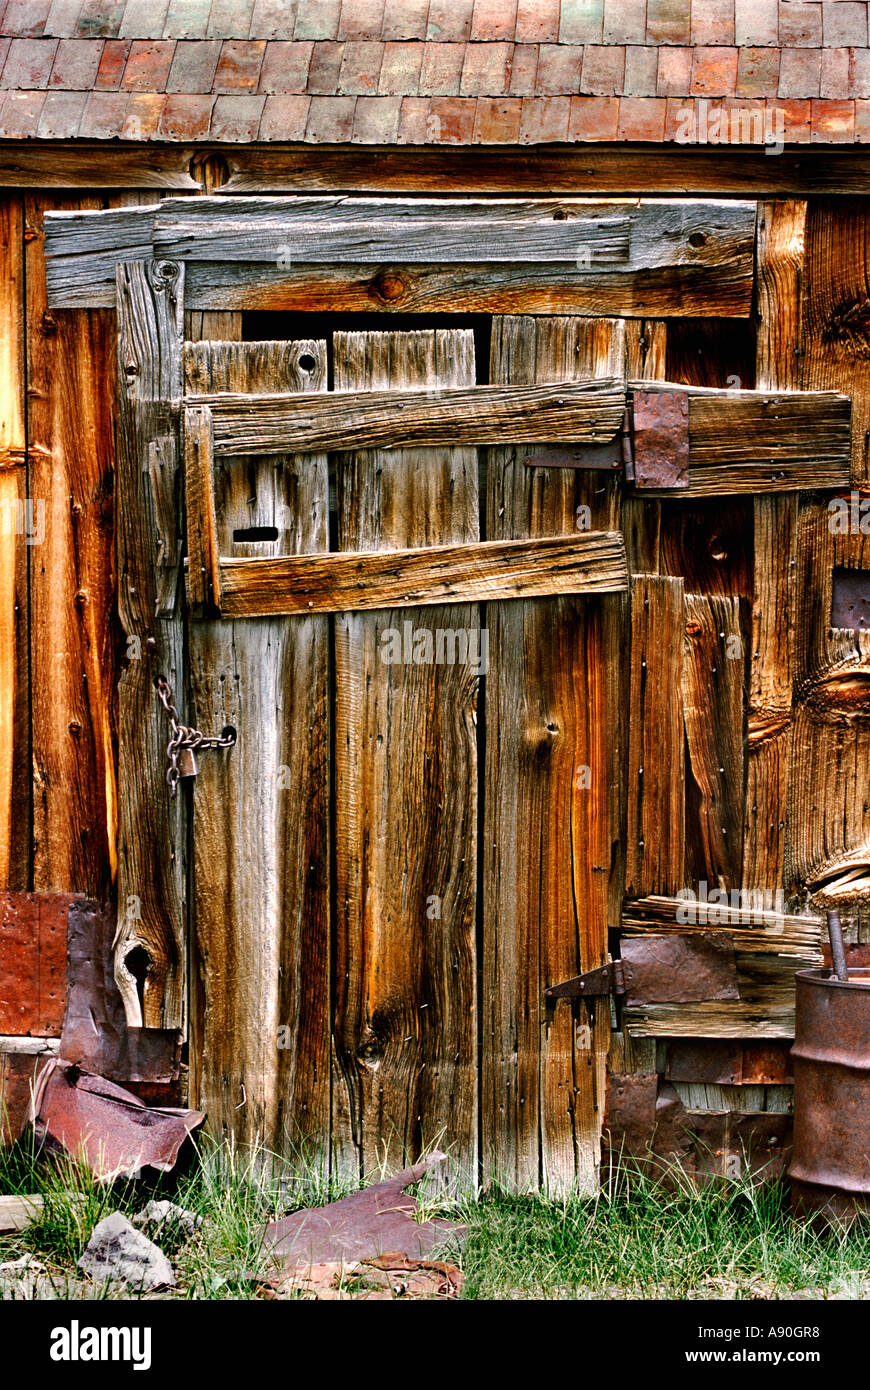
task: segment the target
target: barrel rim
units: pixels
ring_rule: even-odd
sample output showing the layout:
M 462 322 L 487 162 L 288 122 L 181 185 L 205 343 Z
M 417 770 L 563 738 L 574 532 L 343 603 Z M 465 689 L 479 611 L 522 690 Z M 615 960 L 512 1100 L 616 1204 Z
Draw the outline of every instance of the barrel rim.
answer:
M 836 978 L 832 969 L 813 969 L 796 972 L 796 980 L 804 981 L 810 985 L 831 987 L 843 990 L 862 991 L 870 987 L 870 967 L 849 967 L 849 981 L 844 981 Z

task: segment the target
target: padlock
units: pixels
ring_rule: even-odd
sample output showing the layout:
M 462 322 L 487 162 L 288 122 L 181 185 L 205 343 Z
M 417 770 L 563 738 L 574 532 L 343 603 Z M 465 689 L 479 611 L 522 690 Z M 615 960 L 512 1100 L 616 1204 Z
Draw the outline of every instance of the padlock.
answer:
M 198 767 L 195 756 L 194 751 L 189 748 L 184 747 L 180 749 L 178 759 L 178 769 L 180 778 L 187 778 L 196 776 L 198 772 Z

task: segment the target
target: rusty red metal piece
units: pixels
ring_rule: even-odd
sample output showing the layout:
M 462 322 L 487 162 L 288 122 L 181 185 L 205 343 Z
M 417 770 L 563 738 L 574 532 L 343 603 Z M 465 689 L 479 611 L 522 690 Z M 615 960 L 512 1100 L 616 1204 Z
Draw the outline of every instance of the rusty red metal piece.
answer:
M 665 1074 L 668 1080 L 684 1083 L 703 1083 L 725 1085 L 782 1085 L 791 1083 L 790 1045 L 786 1042 L 767 1041 L 736 1041 L 721 1039 L 675 1039 L 668 1042 Z
M 67 909 L 77 899 L 71 894 L 2 891 L 0 895 L 0 1034 L 56 1037 L 60 1035 L 65 1002 Z
M 65 1059 L 54 1058 L 44 1066 L 37 1081 L 28 1117 L 38 1143 L 65 1151 L 102 1179 L 137 1175 L 142 1168 L 172 1169 L 183 1143 L 205 1119 L 201 1112 L 166 1108 L 149 1108 L 129 1092 L 102 1077 L 89 1074 Z
M 826 970 L 801 971 L 796 975 L 796 1038 L 792 1053 L 795 1082 L 795 1131 L 794 1154 L 790 1168 L 793 1213 L 820 1221 L 853 1220 L 858 1212 L 870 1210 L 870 968 L 850 968 L 848 981 L 839 980 Z
M 687 489 L 689 482 L 689 397 L 684 391 L 647 392 L 634 390 L 632 408 L 633 426 L 632 431 L 635 484 L 638 489 Z
M 264 1243 L 271 1253 L 285 1264 L 302 1265 L 361 1260 L 389 1252 L 399 1251 L 413 1258 L 426 1258 L 437 1245 L 462 1236 L 464 1227 L 439 1218 L 424 1222 L 416 1220 L 417 1205 L 414 1197 L 406 1193 L 406 1189 L 419 1181 L 429 1169 L 445 1161 L 446 1155 L 434 1153 L 427 1158 L 390 1179 L 323 1207 L 303 1210 L 268 1225 L 263 1235 Z
M 635 1005 L 739 999 L 739 991 L 733 938 L 728 933 L 714 932 L 686 933 L 624 937 L 621 942 L 622 969 L 627 1003 Z

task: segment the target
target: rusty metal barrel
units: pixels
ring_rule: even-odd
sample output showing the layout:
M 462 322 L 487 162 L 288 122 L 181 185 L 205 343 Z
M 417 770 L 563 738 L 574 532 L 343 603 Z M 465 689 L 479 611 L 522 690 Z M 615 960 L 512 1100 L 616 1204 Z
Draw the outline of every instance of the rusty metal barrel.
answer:
M 870 969 L 848 969 L 848 979 L 839 979 L 829 970 L 806 970 L 796 974 L 796 1035 L 792 1055 L 794 1071 L 794 1150 L 788 1172 L 792 1185 L 792 1213 L 817 1222 L 851 1222 L 859 1211 L 870 1211 Z

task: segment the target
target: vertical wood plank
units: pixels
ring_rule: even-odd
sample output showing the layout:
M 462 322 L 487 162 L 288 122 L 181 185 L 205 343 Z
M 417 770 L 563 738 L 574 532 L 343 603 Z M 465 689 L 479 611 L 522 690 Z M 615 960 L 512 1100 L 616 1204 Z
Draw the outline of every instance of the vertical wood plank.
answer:
M 119 402 L 116 502 L 116 565 L 119 615 L 129 658 L 119 685 L 119 812 L 118 867 L 119 923 L 116 950 L 116 974 L 129 1026 L 184 1028 L 186 1021 L 185 857 L 183 795 L 171 800 L 166 780 L 167 722 L 153 686 L 158 674 L 166 676 L 177 698 L 184 689 L 181 613 L 157 617 L 158 571 L 157 525 L 148 477 L 149 447 L 153 440 L 177 435 L 182 391 L 183 266 L 172 262 L 130 262 L 117 266 L 117 299 Z M 173 457 L 181 460 L 180 441 Z
M 193 929 L 195 938 L 193 1048 L 196 1057 L 195 1094 L 208 1113 L 211 1132 L 282 1151 L 302 1149 L 322 1173 L 328 1168 L 330 1091 L 329 1054 L 329 619 L 313 617 L 189 622 L 189 672 L 193 720 L 206 733 L 236 727 L 237 743 L 230 751 L 202 753 L 193 792 Z M 328 476 L 326 455 L 231 459 L 215 469 L 216 540 L 221 555 L 245 558 L 328 550 Z M 302 340 L 291 342 L 202 342 L 185 347 L 185 382 L 188 391 L 286 392 L 327 390 L 326 342 Z M 238 533 L 254 528 L 275 528 L 274 540 L 239 540 Z
M 741 884 L 744 789 L 744 657 L 739 605 L 737 598 L 687 594 L 683 671 L 683 704 L 687 751 L 686 782 L 687 801 L 686 828 L 687 871 L 692 884 L 703 880 L 710 886 L 729 890 Z
M 381 1163 L 404 1163 L 433 1143 L 443 1144 L 470 1178 L 475 1175 L 477 1142 L 475 963 L 477 768 L 475 713 L 477 677 L 471 661 L 432 664 L 425 651 L 439 629 L 464 631 L 478 641 L 479 609 L 470 605 L 447 605 L 433 609 L 338 615 L 335 621 L 336 894 L 337 898 L 332 1142 L 338 1171 L 370 1173 Z M 379 550 L 479 539 L 477 451 L 467 448 L 362 451 L 338 461 L 338 549 Z M 474 383 L 473 337 L 467 330 L 334 335 L 336 390 L 433 385 L 466 385 Z M 402 635 L 402 652 L 385 662 L 387 629 Z M 420 664 L 403 649 L 408 629 L 419 646 Z
M 682 696 L 684 627 L 684 587 L 682 579 L 640 575 L 633 580 L 631 599 L 631 643 L 627 799 L 626 896 L 637 897 L 649 894 L 672 895 L 685 885 L 685 780 Z
M 487 683 L 483 892 L 482 1123 L 484 1176 L 524 1191 L 544 1183 L 549 1191 L 594 1190 L 598 1165 L 605 1059 L 609 1043 L 609 1007 L 544 1009 L 543 988 L 606 959 L 608 896 L 617 837 L 618 793 L 614 771 L 618 730 L 615 673 L 624 602 L 616 596 L 597 600 L 559 599 L 489 605 L 491 668 Z M 487 539 L 573 533 L 587 525 L 614 524 L 620 495 L 615 484 L 559 470 L 528 470 L 521 449 L 491 449 L 488 466 Z M 625 371 L 625 326 L 615 321 L 511 317 L 494 320 L 490 380 L 522 384 Z
M 24 210 L 21 197 L 7 194 L 0 201 L 0 888 L 25 889 L 28 885 L 30 865 L 31 786 L 28 633 L 28 542 L 28 485 L 25 426 Z M 39 512 L 30 507 L 30 528 L 37 539 Z
M 785 874 L 786 814 L 792 735 L 793 652 L 795 609 L 797 493 L 755 498 L 754 507 L 752 634 L 749 668 L 747 719 L 747 774 L 742 887 L 757 898 L 783 887 Z M 760 205 L 757 227 L 757 323 L 756 386 L 760 389 L 799 389 L 801 374 L 801 322 L 807 207 L 804 201 L 778 200 Z
M 30 550 L 31 669 L 32 691 L 34 887 L 39 891 L 70 890 L 105 898 L 114 879 L 117 811 L 114 678 L 117 646 L 112 569 L 116 345 L 114 316 L 106 310 L 49 312 L 44 278 L 42 226 L 44 211 L 57 206 L 57 200 L 28 194 L 25 217 L 34 236 L 27 243 L 27 282 L 29 487 L 35 508 L 44 510 L 45 541 Z M 71 206 L 98 206 L 95 200 L 78 201 Z

